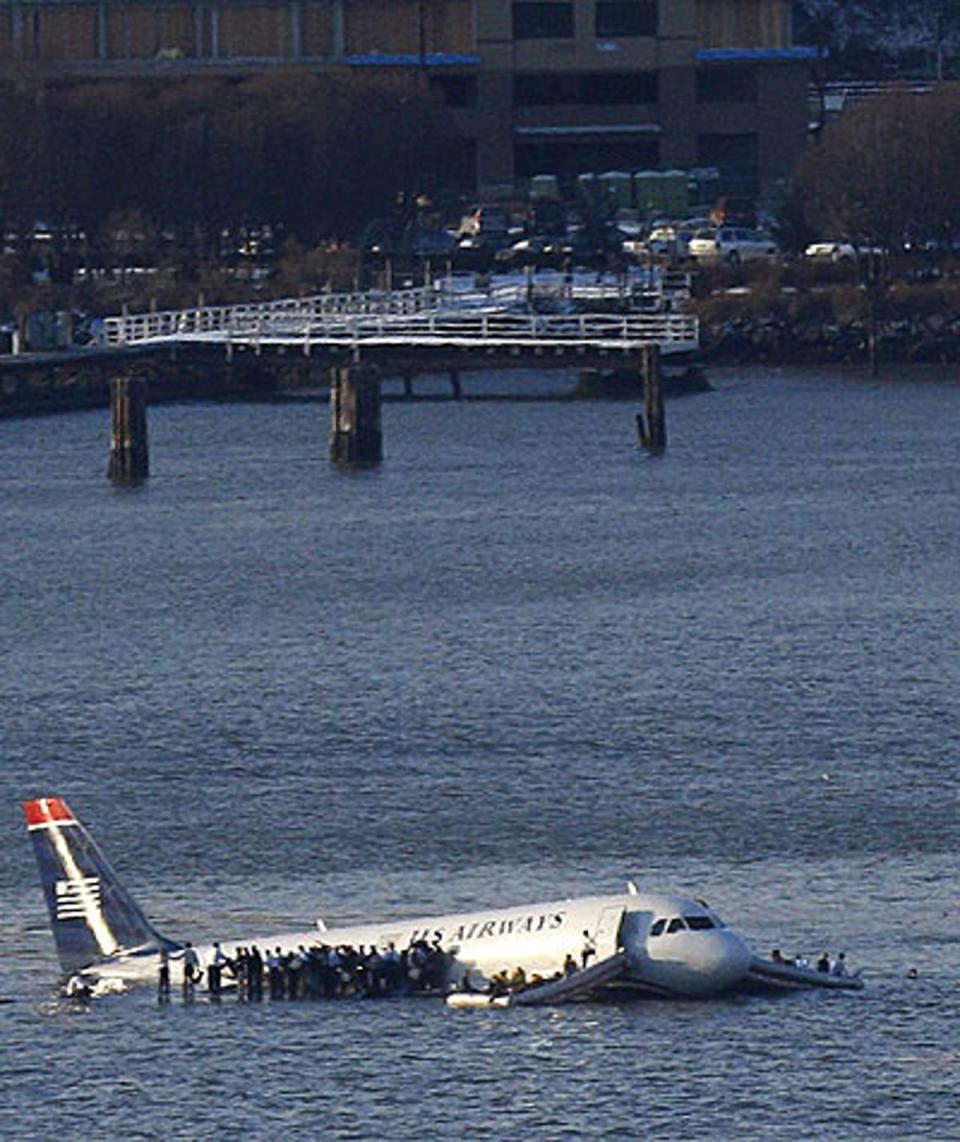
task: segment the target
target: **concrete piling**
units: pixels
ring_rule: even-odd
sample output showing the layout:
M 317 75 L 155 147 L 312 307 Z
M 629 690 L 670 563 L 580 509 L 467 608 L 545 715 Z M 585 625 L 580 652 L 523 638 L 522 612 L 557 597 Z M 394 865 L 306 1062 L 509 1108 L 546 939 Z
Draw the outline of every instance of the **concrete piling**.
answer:
M 149 476 L 146 409 L 147 399 L 147 383 L 142 377 L 122 377 L 111 380 L 111 447 L 108 474 L 109 479 L 116 484 L 138 484 Z

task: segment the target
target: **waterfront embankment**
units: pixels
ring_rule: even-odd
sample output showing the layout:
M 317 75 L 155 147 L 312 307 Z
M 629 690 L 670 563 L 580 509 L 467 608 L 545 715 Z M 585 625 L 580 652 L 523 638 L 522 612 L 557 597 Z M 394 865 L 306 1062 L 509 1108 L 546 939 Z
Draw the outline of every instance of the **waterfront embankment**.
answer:
M 700 319 L 701 355 L 705 364 L 759 363 L 785 365 L 866 364 L 871 327 L 875 327 L 880 364 L 936 364 L 960 362 L 960 287 L 955 282 L 895 285 L 872 298 L 862 286 L 842 284 L 813 289 L 766 287 L 761 283 L 712 293 L 691 303 Z

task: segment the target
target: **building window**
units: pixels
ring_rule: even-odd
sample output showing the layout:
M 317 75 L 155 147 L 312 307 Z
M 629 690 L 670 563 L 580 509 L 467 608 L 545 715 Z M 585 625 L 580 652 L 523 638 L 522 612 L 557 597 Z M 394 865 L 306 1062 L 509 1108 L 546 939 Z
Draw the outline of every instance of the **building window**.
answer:
M 578 88 L 576 73 L 554 73 L 536 74 L 514 74 L 514 106 L 545 106 L 563 104 L 574 104 L 578 102 Z
M 430 75 L 429 80 L 430 90 L 438 95 L 445 106 L 455 108 L 471 108 L 476 106 L 477 98 L 477 80 L 475 75 Z
M 697 88 L 697 102 L 702 103 L 712 103 L 721 102 L 755 104 L 758 100 L 758 81 L 756 68 L 731 68 L 724 67 L 699 70 L 696 78 Z
M 514 78 L 514 106 L 540 106 L 585 104 L 606 106 L 656 103 L 658 96 L 658 78 L 655 72 L 552 73 L 518 73 Z
M 580 102 L 585 104 L 610 105 L 653 103 L 657 102 L 657 72 L 600 72 L 580 75 Z
M 657 35 L 658 27 L 658 13 L 656 0 L 597 0 L 595 11 L 595 33 L 597 38 L 653 37 Z
M 516 0 L 513 5 L 513 35 L 515 40 L 556 38 L 561 39 L 574 38 L 574 21 L 573 4 L 569 2 L 535 2 L 531 0 Z
M 466 191 L 475 189 L 477 182 L 477 144 L 475 139 L 469 138 L 453 139 L 442 173 L 442 176 L 447 184 L 454 188 Z

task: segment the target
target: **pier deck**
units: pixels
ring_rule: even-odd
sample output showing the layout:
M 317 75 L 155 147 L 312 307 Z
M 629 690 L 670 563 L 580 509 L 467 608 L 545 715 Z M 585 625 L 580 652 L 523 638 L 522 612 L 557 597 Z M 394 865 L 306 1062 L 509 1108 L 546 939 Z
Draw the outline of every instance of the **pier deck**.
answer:
M 202 343 L 223 345 L 228 353 L 235 348 L 296 348 L 308 355 L 314 350 L 352 350 L 357 356 L 365 349 L 436 349 L 496 351 L 553 351 L 634 352 L 655 343 L 663 354 L 690 353 L 698 348 L 698 319 L 665 306 L 647 292 L 594 288 L 579 295 L 574 288 L 557 302 L 561 312 L 531 312 L 530 297 L 514 289 L 452 293 L 431 289 L 393 291 L 389 293 L 330 294 L 244 305 L 203 307 L 111 317 L 104 320 L 104 344 L 117 347 Z M 583 304 L 608 304 L 618 302 L 623 312 L 583 312 Z

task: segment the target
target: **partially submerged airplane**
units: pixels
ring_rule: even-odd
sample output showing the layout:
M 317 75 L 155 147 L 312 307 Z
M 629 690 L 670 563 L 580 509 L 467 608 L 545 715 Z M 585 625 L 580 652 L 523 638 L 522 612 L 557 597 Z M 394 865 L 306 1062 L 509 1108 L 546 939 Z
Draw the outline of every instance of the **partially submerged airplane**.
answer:
M 707 997 L 738 990 L 808 987 L 863 987 L 859 978 L 840 978 L 803 968 L 771 963 L 754 956 L 744 939 L 726 926 L 704 902 L 675 895 L 640 892 L 631 881 L 625 894 L 568 899 L 515 907 L 327 929 L 322 922 L 307 930 L 222 942 L 220 948 L 231 959 L 239 946 L 259 945 L 293 951 L 300 946 L 407 947 L 420 940 L 439 944 L 448 955 L 450 985 L 468 976 L 476 982 L 515 966 L 547 980 L 561 972 L 568 955 L 580 960 L 586 947 L 592 950 L 593 964 L 608 963 L 617 970 L 596 973 L 603 986 L 666 997 Z M 36 856 L 64 978 L 101 991 L 157 981 L 162 951 L 173 961 L 182 959 L 185 945 L 160 935 L 124 888 L 92 838 L 61 797 L 46 797 L 22 803 Z M 214 945 L 195 948 L 201 968 L 213 961 Z

